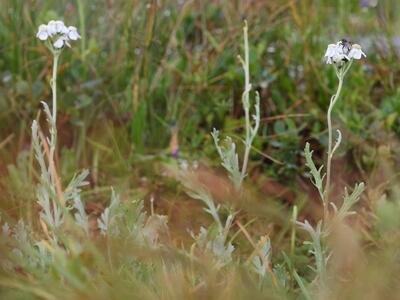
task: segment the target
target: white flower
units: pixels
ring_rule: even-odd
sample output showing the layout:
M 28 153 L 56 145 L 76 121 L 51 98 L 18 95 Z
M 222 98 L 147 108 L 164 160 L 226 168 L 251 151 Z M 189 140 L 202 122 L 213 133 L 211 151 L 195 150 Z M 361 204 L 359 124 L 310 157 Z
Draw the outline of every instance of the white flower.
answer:
M 61 37 L 57 39 L 55 43 L 53 44 L 56 49 L 60 49 L 65 45 L 69 47 L 71 47 L 70 42 L 69 44 L 69 39 L 65 36 L 61 36 Z
M 53 44 L 56 49 L 60 49 L 64 46 L 64 42 L 63 38 L 59 38 L 59 40 L 58 38 L 54 44 Z
M 338 50 L 338 46 L 335 44 L 329 44 L 327 49 L 325 55 L 326 58 L 330 58 L 334 56 L 337 52 Z
M 326 64 L 342 64 L 349 61 L 353 59 L 361 59 L 362 56 L 366 57 L 365 56 L 361 49 L 361 46 L 357 44 L 352 44 L 346 40 L 342 40 L 337 43 L 328 45 L 328 47 L 324 56 Z
M 48 23 L 47 28 L 48 34 L 51 36 L 55 35 L 57 33 L 56 26 L 56 21 L 52 20 Z
M 75 41 L 81 38 L 77 31 L 76 27 L 72 26 L 66 27 L 63 21 L 56 21 L 52 20 L 46 25 L 40 25 L 36 37 L 43 41 L 49 40 L 54 48 L 57 50 L 61 49 L 65 46 L 71 47 L 69 41 Z
M 74 41 L 79 39 L 81 38 L 77 31 L 77 28 L 73 26 L 69 26 L 68 29 L 68 35 L 69 39 L 74 40 Z
M 38 32 L 36 36 L 38 38 L 43 41 L 47 40 L 49 37 L 49 35 L 47 25 L 42 24 L 42 25 L 39 26 Z
M 353 44 L 351 49 L 348 55 L 350 59 L 356 59 L 358 60 L 362 58 L 362 57 L 366 57 L 365 53 L 362 51 L 361 46 L 357 44 Z
M 56 21 L 54 22 L 55 28 L 57 33 L 66 34 L 68 32 L 67 28 L 62 21 Z
M 325 62 L 328 64 L 336 63 L 337 60 L 340 54 L 340 50 L 338 45 L 336 44 L 329 44 L 328 47 L 324 56 L 325 58 Z
M 325 60 L 327 64 L 338 63 L 344 61 L 349 60 L 345 52 L 345 49 L 341 42 L 340 42 L 336 44 L 329 44 L 325 54 Z

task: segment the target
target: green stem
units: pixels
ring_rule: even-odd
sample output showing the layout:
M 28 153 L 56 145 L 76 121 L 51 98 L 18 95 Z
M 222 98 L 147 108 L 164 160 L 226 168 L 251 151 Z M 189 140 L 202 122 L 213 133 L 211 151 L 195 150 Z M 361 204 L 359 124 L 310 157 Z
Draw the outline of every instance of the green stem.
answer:
M 339 84 L 337 90 L 335 94 L 331 99 L 327 114 L 328 132 L 328 147 L 327 166 L 326 181 L 325 188 L 324 211 L 324 220 L 326 220 L 328 216 L 329 197 L 331 178 L 331 163 L 333 155 L 332 150 L 333 146 L 332 127 L 332 122 L 331 117 L 334 106 L 338 100 L 343 84 L 343 80 L 345 72 L 340 71 L 338 72 Z
M 294 205 L 292 213 L 292 223 L 291 240 L 290 246 L 291 252 L 290 250 L 292 258 L 294 257 L 295 250 L 296 232 L 296 227 L 297 229 L 296 223 L 298 212 L 297 205 Z M 293 263 L 293 260 L 292 261 Z
M 57 137 L 56 119 L 57 117 L 57 76 L 58 62 L 60 54 L 59 52 L 55 51 L 53 53 L 53 68 L 51 85 L 52 91 L 52 100 L 53 104 L 52 109 L 52 114 L 53 122 L 50 122 L 52 128 L 51 129 L 50 154 L 49 161 L 50 169 L 53 168 L 55 169 L 54 154 L 56 149 Z M 53 184 L 55 184 L 55 178 L 53 178 Z
M 249 111 L 250 107 L 249 99 L 249 95 L 251 87 L 250 83 L 249 60 L 248 30 L 247 21 L 243 29 L 244 35 L 244 46 L 245 58 L 243 64 L 245 75 L 245 88 L 242 101 L 243 101 L 243 106 L 245 114 L 246 135 L 245 140 L 245 151 L 243 159 L 243 163 L 242 167 L 240 180 L 239 185 L 237 188 L 240 189 L 244 178 L 246 176 L 246 172 L 247 168 L 249 155 L 251 146 L 250 115 Z
M 294 205 L 292 215 L 292 228 L 291 232 L 290 251 L 290 258 L 291 262 L 290 266 L 291 274 L 293 277 L 294 269 L 295 264 L 296 266 L 295 259 L 295 255 L 296 243 L 295 245 L 296 239 L 296 227 L 297 229 L 296 220 L 297 220 L 298 212 L 297 205 Z
M 57 74 L 58 62 L 60 54 L 61 53 L 55 52 L 54 51 L 53 58 L 53 65 L 52 80 L 51 84 L 52 90 L 52 99 L 53 101 L 52 114 L 54 122 L 55 123 L 56 123 L 57 105 Z
M 85 59 L 86 39 L 86 33 L 85 18 L 84 3 L 82 0 L 78 0 L 77 2 L 78 6 L 79 19 L 81 36 L 81 56 L 83 60 Z

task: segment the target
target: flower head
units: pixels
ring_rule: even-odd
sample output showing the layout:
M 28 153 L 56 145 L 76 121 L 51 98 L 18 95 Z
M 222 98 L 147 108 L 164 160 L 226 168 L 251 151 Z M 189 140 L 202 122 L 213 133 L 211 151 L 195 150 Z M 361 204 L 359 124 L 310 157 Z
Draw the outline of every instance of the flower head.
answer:
M 340 54 L 341 56 L 339 48 L 337 44 L 329 44 L 325 54 L 324 56 L 327 64 L 331 64 L 336 62 L 338 61 L 340 57 L 339 58 Z
M 326 64 L 337 64 L 341 66 L 345 63 L 353 59 L 357 59 L 358 60 L 362 58 L 362 56 L 366 57 L 365 53 L 361 50 L 361 46 L 357 44 L 354 44 L 344 39 L 334 44 L 329 44 L 324 56 Z
M 57 21 L 51 20 L 47 25 L 43 24 L 39 26 L 38 31 L 36 35 L 37 38 L 43 41 L 49 41 L 50 46 L 55 50 L 61 50 L 64 46 L 71 47 L 69 41 L 75 41 L 81 38 L 77 31 L 77 28 L 72 26 L 67 27 L 63 21 Z

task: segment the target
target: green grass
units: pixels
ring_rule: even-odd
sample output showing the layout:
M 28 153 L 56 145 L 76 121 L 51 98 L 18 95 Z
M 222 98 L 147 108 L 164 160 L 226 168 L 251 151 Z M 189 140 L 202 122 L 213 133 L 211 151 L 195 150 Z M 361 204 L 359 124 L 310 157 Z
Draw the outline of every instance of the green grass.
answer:
M 322 210 L 317 194 L 308 179 L 303 150 L 306 142 L 310 142 L 318 166 L 324 162 L 327 145 L 325 116 L 331 95 L 335 92 L 336 78 L 333 69 L 323 65 L 322 57 L 328 44 L 345 37 L 362 45 L 368 58 L 353 66 L 333 115 L 335 127 L 341 129 L 344 137 L 333 166 L 334 201 L 340 204 L 343 187 L 364 180 L 367 189 L 356 208 L 359 213 L 337 229 L 329 243 L 334 251 L 329 270 L 336 278 L 327 283 L 326 294 L 316 295 L 317 299 L 396 299 L 399 283 L 398 247 L 400 243 L 398 165 L 399 150 L 400 46 L 386 41 L 398 40 L 400 6 L 396 0 L 380 0 L 376 8 L 362 9 L 357 1 L 286 0 L 266 1 L 96 1 L 42 1 L 2 0 L 0 4 L 0 192 L 1 224 L 9 222 L 12 234 L 18 231 L 18 220 L 22 219 L 31 232 L 25 240 L 2 238 L 0 244 L 0 299 L 304 299 L 300 282 L 306 287 L 315 276 L 309 267 L 315 260 L 308 252 L 311 247 L 302 243 L 310 238 L 293 224 L 293 206 L 298 206 L 298 220 L 308 219 L 313 225 L 321 218 Z M 57 166 L 64 188 L 77 170 L 89 169 L 89 186 L 83 189 L 82 198 L 92 225 L 90 239 L 73 223 L 57 234 L 61 241 L 53 245 L 39 221 L 40 209 L 36 202 L 36 184 L 40 176 L 31 146 L 31 123 L 35 118 L 46 128 L 40 100 L 50 103 L 51 54 L 35 37 L 37 26 L 52 19 L 61 19 L 78 27 L 83 39 L 61 55 L 58 86 L 59 97 Z M 233 192 L 221 165 L 210 134 L 214 127 L 233 138 L 241 150 L 244 118 L 241 102 L 243 75 L 237 55 L 242 54 L 242 27 L 244 18 L 249 22 L 250 70 L 253 87 L 261 96 L 261 126 L 250 155 L 249 174 L 245 181 L 243 195 Z M 206 188 L 220 206 L 223 223 L 231 212 L 238 211 L 228 236 L 234 247 L 233 262 L 216 271 L 212 257 L 196 246 L 190 232 L 198 234 L 201 226 L 208 228 L 210 239 L 217 234 L 217 228 L 200 203 L 189 196 L 185 187 L 175 176 L 179 162 L 171 156 L 170 142 L 173 131 L 177 129 L 180 158 L 201 163 L 194 183 Z M 152 249 L 128 238 L 124 228 L 134 223 L 140 199 L 148 215 L 167 215 L 169 232 L 162 234 L 163 247 Z M 123 218 L 117 220 L 121 234 L 104 238 L 97 232 L 95 220 L 109 204 L 111 186 L 121 197 Z M 261 236 L 269 236 L 272 248 L 271 265 L 275 269 L 262 280 L 249 269 L 247 261 L 254 253 L 254 246 Z M 53 258 L 37 262 L 35 241 L 41 241 Z M 23 260 L 13 249 L 23 247 Z

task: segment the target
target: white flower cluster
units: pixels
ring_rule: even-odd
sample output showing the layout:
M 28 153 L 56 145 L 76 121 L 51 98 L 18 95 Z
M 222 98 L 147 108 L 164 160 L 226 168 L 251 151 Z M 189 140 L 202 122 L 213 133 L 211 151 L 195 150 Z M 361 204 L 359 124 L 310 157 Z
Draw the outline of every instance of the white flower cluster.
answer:
M 353 44 L 343 39 L 337 43 L 328 45 L 325 55 L 325 62 L 328 64 L 342 64 L 349 61 L 353 59 L 360 60 L 363 56 L 366 57 L 365 53 L 362 51 L 361 46 L 357 44 Z
M 47 25 L 45 24 L 40 25 L 36 37 L 43 41 L 49 40 L 51 42 L 55 49 L 60 49 L 64 47 L 64 45 L 71 47 L 69 40 L 75 41 L 81 38 L 77 31 L 77 28 L 73 26 L 65 26 L 62 21 L 57 21 L 51 20 Z

